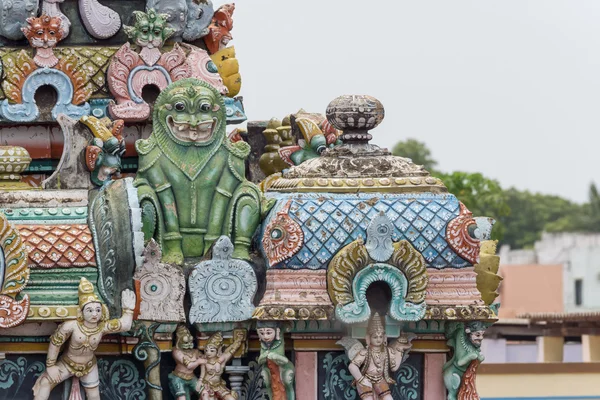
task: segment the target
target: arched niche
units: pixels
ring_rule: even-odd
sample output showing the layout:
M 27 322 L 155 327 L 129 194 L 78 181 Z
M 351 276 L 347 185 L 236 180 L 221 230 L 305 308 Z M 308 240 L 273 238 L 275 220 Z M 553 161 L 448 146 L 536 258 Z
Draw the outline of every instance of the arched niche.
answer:
M 52 116 L 55 121 L 59 114 L 64 114 L 74 119 L 78 119 L 85 115 L 89 115 L 90 111 L 90 106 L 87 102 L 82 105 L 76 105 L 72 104 L 74 92 L 73 84 L 68 76 L 63 72 L 56 69 L 44 68 L 36 70 L 29 75 L 25 81 L 22 90 L 22 103 L 11 104 L 7 98 L 0 104 L 0 113 L 4 119 L 15 122 L 32 122 L 39 118 L 40 112 L 39 108 L 35 100 L 35 94 L 39 88 L 46 85 L 55 88 L 57 95 L 57 100 L 52 110 Z

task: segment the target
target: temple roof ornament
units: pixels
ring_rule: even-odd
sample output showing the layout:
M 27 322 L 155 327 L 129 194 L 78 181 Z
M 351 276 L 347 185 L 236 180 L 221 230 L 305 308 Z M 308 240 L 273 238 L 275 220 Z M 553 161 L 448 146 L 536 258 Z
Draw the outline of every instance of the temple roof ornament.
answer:
M 327 108 L 326 115 L 332 126 L 344 133 L 338 138 L 344 143 L 324 150 L 319 157 L 308 160 L 285 171 L 280 179 L 274 180 L 268 190 L 275 192 L 331 192 L 338 193 L 379 192 L 394 193 L 421 192 L 446 193 L 447 189 L 440 179 L 431 176 L 422 166 L 414 164 L 410 159 L 392 155 L 390 151 L 369 143 L 372 138 L 370 131 L 378 126 L 384 118 L 384 107 L 378 100 L 370 96 L 362 95 L 346 95 L 334 99 Z

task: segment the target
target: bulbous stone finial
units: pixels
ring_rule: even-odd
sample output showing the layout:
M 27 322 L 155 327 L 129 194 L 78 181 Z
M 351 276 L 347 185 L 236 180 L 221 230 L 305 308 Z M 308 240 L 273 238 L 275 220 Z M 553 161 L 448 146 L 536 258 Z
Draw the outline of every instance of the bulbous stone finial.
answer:
M 29 154 L 25 148 L 17 146 L 0 146 L 0 190 L 6 191 L 11 190 L 22 190 L 33 189 L 30 185 L 21 181 L 21 173 L 27 169 L 32 160 Z
M 384 108 L 381 102 L 372 96 L 364 95 L 343 95 L 330 102 L 327 108 L 326 113 L 327 118 L 332 125 L 339 130 L 343 131 L 343 135 L 340 137 L 344 143 L 365 143 L 372 139 L 372 135 L 367 132 L 378 126 L 382 121 L 384 117 Z

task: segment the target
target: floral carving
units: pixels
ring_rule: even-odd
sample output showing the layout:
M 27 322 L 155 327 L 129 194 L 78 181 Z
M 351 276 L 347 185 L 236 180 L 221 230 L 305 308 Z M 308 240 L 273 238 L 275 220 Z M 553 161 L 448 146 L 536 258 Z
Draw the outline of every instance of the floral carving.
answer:
M 228 236 L 222 236 L 214 243 L 212 260 L 202 262 L 195 267 L 189 278 L 189 285 L 192 301 L 189 315 L 191 323 L 242 321 L 250 319 L 255 308 L 252 302 L 257 289 L 257 283 L 255 274 L 250 264 L 242 260 L 232 259 L 234 247 Z
M 9 54 L 2 60 L 9 71 L 2 85 L 7 98 L 1 105 L 1 113 L 4 118 L 11 121 L 28 122 L 36 120 L 39 115 L 39 110 L 34 98 L 35 93 L 41 86 L 50 85 L 57 89 L 58 99 L 52 111 L 52 115 L 55 120 L 61 112 L 73 118 L 78 118 L 89 113 L 91 107 L 86 103 L 92 95 L 92 87 L 85 72 L 78 68 L 78 59 L 74 56 L 65 56 L 58 58 L 53 51 L 59 41 L 66 36 L 59 17 L 52 17 L 45 14 L 38 18 L 27 18 L 27 26 L 22 29 L 31 45 L 35 50 L 35 55 L 32 60 L 27 52 L 23 50 L 17 54 Z
M 459 391 L 458 395 L 458 399 L 463 400 L 480 400 L 476 387 L 476 373 L 479 366 L 480 362 L 479 360 L 473 360 L 470 364 L 467 370 L 464 374 L 462 380 L 462 384 Z
M 290 199 L 279 213 L 278 212 L 276 217 L 270 221 L 266 228 L 262 241 L 265 252 L 271 267 L 282 261 L 291 257 L 301 249 L 303 243 L 304 237 L 303 231 L 299 224 L 288 215 L 291 203 Z
M 216 87 L 221 94 L 226 94 L 227 90 L 210 56 L 203 50 L 191 45 L 180 46 L 177 42 L 171 50 L 162 54 L 161 49 L 164 43 L 175 30 L 167 26 L 166 15 L 157 13 L 153 8 L 146 13 L 135 11 L 136 24 L 132 27 L 125 26 L 125 31 L 133 42 L 141 49 L 139 53 L 133 50 L 130 43 L 124 44 L 114 56 L 108 70 L 108 84 L 111 92 L 115 98 L 115 102 L 109 103 L 109 110 L 112 116 L 127 121 L 144 121 L 150 116 L 150 107 L 142 97 L 142 90 L 149 85 L 153 85 L 162 91 L 171 83 L 185 78 L 194 77 L 207 82 Z M 149 31 L 147 27 L 151 23 L 154 27 L 154 31 Z
M 140 284 L 140 313 L 138 319 L 147 321 L 170 322 L 185 322 L 185 315 L 183 305 L 183 300 L 185 292 L 185 279 L 182 270 L 176 266 L 160 263 L 161 251 L 157 242 L 152 238 L 144 251 L 144 263 L 136 271 L 134 277 Z
M 18 231 L 9 223 L 4 214 L 0 213 L 0 284 L 0 328 L 9 328 L 20 324 L 24 321 L 28 314 L 30 302 L 27 294 L 23 295 L 20 301 L 15 297 L 24 289 L 29 278 L 30 271 L 27 265 L 27 252 Z
M 471 213 L 462 202 L 460 204 L 460 215 L 448 223 L 446 238 L 450 246 L 463 258 L 474 264 L 478 262 L 480 247 L 480 241 L 472 237 L 469 233 L 469 226 L 477 224 Z

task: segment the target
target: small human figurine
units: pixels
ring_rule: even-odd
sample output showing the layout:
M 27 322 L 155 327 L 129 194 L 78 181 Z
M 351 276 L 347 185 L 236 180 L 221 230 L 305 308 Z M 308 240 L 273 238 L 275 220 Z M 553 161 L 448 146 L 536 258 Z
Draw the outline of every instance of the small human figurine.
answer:
M 246 329 L 235 329 L 233 335 L 233 343 L 222 352 L 223 338 L 220 332 L 213 334 L 209 339 L 205 348 L 205 356 L 197 361 L 201 366 L 201 378 L 197 387 L 201 400 L 238 400 L 238 394 L 227 387 L 225 382 L 222 378 L 226 363 L 232 358 L 234 354 L 242 345 L 246 339 Z
M 198 366 L 197 362 L 201 359 L 202 353 L 198 350 L 194 348 L 194 339 L 188 328 L 184 325 L 179 325 L 176 330 L 176 343 L 175 347 L 172 351 L 172 355 L 176 362 L 176 369 L 168 376 L 170 391 L 177 400 L 191 400 L 191 393 L 195 392 L 198 381 L 194 371 Z
M 103 304 L 94 292 L 94 286 L 85 278 L 81 278 L 79 286 L 79 310 L 77 319 L 62 323 L 51 337 L 46 362 L 46 370 L 37 380 L 33 388 L 34 400 L 47 400 L 53 388 L 69 378 L 73 377 L 72 390 L 79 390 L 79 379 L 83 386 L 88 400 L 100 400 L 98 367 L 94 353 L 98 347 L 102 338 L 106 334 L 130 331 L 133 320 L 133 313 L 136 303 L 136 297 L 134 292 L 128 289 L 122 291 L 121 302 L 123 313 L 121 318 L 109 320 L 108 308 Z M 61 347 L 68 342 L 68 346 L 59 358 Z
M 283 339 L 280 328 L 276 322 L 258 321 L 257 326 L 257 331 L 261 345 L 261 351 L 258 360 L 258 364 L 262 366 L 262 374 L 265 386 L 270 399 L 275 400 L 295 400 L 294 382 L 295 374 L 295 367 L 285 355 L 285 348 Z
M 376 312 L 371 318 L 369 322 L 365 339 L 367 345 L 366 349 L 357 339 L 344 338 L 338 343 L 345 347 L 350 360 L 349 371 L 355 379 L 355 384 L 359 395 L 362 400 L 393 400 L 389 386 L 396 383 L 389 373 L 398 370 L 403 362 L 408 356 L 408 352 L 412 346 L 411 342 L 414 336 L 402 335 L 388 346 L 383 318 Z

